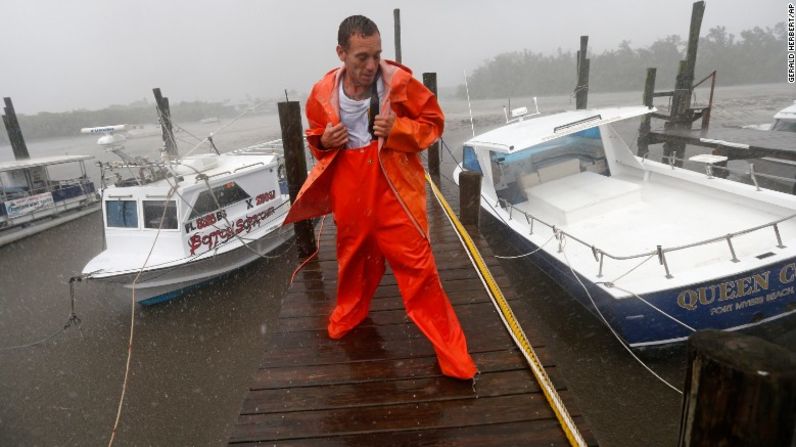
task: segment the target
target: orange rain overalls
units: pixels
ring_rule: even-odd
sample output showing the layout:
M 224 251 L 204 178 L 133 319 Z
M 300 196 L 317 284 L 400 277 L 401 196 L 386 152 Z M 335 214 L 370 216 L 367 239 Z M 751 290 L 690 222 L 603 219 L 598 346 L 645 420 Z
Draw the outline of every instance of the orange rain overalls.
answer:
M 420 104 L 404 104 L 411 97 L 405 93 L 419 87 L 428 92 L 404 67 L 385 61 L 382 65 L 386 100 L 380 109 L 386 111 L 392 101 L 396 122 L 386 142 L 381 138 L 362 148 L 322 150 L 318 148 L 319 137 L 328 122 L 335 124 L 340 120 L 336 109 L 323 106 L 324 114 L 317 114 L 319 102 L 336 103 L 335 95 L 341 72 L 333 71 L 315 86 L 307 102 L 307 111 L 310 127 L 307 132 L 310 146 L 319 161 L 310 174 L 285 220 L 285 224 L 332 211 L 338 228 L 337 237 L 338 276 L 337 303 L 329 319 L 328 333 L 331 338 L 341 338 L 367 317 L 372 297 L 385 271 L 385 260 L 389 263 L 395 275 L 408 316 L 432 343 L 443 374 L 462 379 L 472 378 L 476 372 L 476 366 L 467 351 L 466 341 L 457 317 L 442 287 L 429 242 L 425 209 L 425 187 L 422 168 L 416 154 L 407 154 L 394 147 L 407 149 L 406 139 L 411 131 L 425 124 L 420 115 L 440 117 L 439 124 L 423 131 L 423 140 L 433 136 L 432 142 L 441 134 L 442 115 L 434 97 L 429 93 L 420 97 Z M 419 175 L 422 183 L 397 181 L 391 171 L 395 168 L 402 168 L 401 177 L 414 180 Z M 386 161 L 389 156 L 403 161 L 397 166 Z

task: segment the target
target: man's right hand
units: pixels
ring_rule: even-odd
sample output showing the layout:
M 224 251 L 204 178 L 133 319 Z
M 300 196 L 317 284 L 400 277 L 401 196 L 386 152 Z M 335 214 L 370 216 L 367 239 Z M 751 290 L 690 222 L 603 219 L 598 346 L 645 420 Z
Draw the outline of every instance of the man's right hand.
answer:
M 348 141 L 348 132 L 346 127 L 341 122 L 334 126 L 328 123 L 321 137 L 320 141 L 324 149 L 329 149 L 336 148 L 345 145 Z

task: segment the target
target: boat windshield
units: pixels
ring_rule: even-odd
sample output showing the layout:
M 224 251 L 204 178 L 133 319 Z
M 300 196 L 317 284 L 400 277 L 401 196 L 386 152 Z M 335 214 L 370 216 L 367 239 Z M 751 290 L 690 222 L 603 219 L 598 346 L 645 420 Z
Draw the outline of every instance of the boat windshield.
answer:
M 595 127 L 508 154 L 491 151 L 490 155 L 494 186 L 498 197 L 513 204 L 527 201 L 527 191 L 540 184 L 588 171 L 607 176 L 610 175 L 599 128 Z
M 144 227 L 151 229 L 177 229 L 178 227 L 176 202 L 173 200 L 164 201 L 158 200 L 143 200 Z
M 792 132 L 796 132 L 796 121 L 777 119 L 774 123 L 771 130 L 779 131 Z
M 471 146 L 463 146 L 463 162 L 462 167 L 466 170 L 475 172 L 482 173 L 482 170 L 477 158 L 474 148 Z
M 135 200 L 108 200 L 105 204 L 106 223 L 107 227 L 124 228 L 138 228 L 138 221 L 137 204 Z
M 193 206 L 189 218 L 195 218 L 226 207 L 230 205 L 250 198 L 249 194 L 235 182 L 229 182 L 222 185 L 214 187 L 210 190 L 205 190 L 200 193 Z

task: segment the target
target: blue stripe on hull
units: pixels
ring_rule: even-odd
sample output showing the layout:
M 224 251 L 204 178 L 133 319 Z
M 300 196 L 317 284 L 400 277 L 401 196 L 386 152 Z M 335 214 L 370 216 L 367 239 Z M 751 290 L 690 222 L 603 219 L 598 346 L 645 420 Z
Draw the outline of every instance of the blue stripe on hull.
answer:
M 188 286 L 140 301 L 139 304 L 146 306 L 163 303 L 175 299 L 199 288 L 209 285 L 227 275 L 229 273 L 226 273 Z
M 775 319 L 796 311 L 796 257 L 745 272 L 692 285 L 643 295 L 643 298 L 666 313 L 697 330 L 708 329 L 740 329 Z M 689 336 L 692 332 L 658 312 L 635 297 L 615 299 L 602 288 L 579 275 L 595 302 L 606 319 L 627 343 L 635 347 L 680 341 Z M 568 266 L 544 251 L 540 251 L 530 257 L 532 262 L 594 314 L 594 309 L 582 287 L 574 278 Z M 525 249 L 532 250 L 538 247 L 526 239 L 512 232 L 511 237 Z M 743 290 L 739 295 L 740 286 Z

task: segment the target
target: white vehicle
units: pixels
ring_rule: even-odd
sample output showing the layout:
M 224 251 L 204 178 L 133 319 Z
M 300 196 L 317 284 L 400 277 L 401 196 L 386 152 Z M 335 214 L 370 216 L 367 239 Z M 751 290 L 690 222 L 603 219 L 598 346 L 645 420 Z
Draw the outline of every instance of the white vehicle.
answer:
M 510 229 L 514 238 L 529 250 L 539 249 L 529 258 L 590 310 L 601 315 L 632 348 L 684 341 L 694 330 L 711 328 L 736 331 L 796 313 L 796 196 L 714 177 L 710 166 L 725 161 L 726 157 L 702 154 L 690 159 L 706 165 L 705 172 L 699 173 L 635 156 L 610 124 L 654 112 L 644 106 L 570 111 L 514 122 L 472 138 L 464 144 L 463 161 L 453 174 L 456 180 L 463 169 L 483 173 L 481 206 Z

